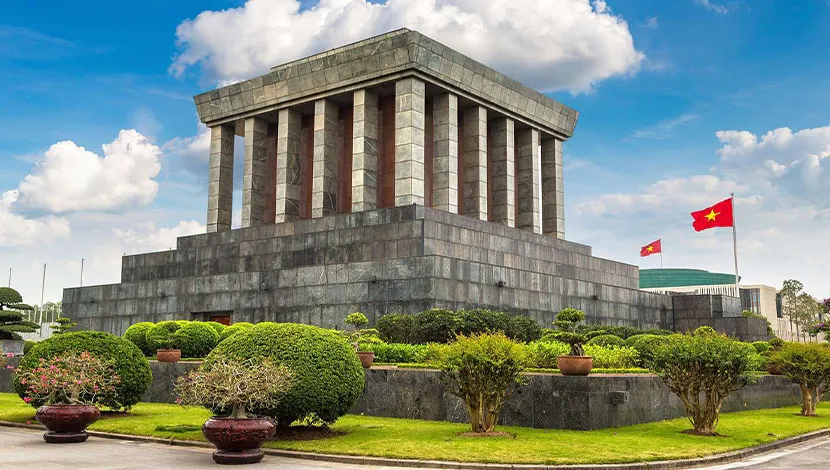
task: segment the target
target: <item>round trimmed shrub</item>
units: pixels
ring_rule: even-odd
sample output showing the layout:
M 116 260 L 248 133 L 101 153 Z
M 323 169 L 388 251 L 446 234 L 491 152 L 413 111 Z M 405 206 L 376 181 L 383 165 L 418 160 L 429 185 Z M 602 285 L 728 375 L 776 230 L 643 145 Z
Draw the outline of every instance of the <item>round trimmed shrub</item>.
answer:
M 24 343 L 24 354 L 28 353 L 37 343 L 37 342 L 30 340 L 25 340 Z
M 87 351 L 103 360 L 112 362 L 114 369 L 120 380 L 113 393 L 102 396 L 100 403 L 104 406 L 116 410 L 127 410 L 139 401 L 152 382 L 152 375 L 148 360 L 135 344 L 123 338 L 105 332 L 89 331 L 77 331 L 54 336 L 38 343 L 20 361 L 19 368 L 23 370 L 32 370 L 39 366 L 41 358 L 48 360 L 57 356 L 69 353 L 80 353 Z M 15 381 L 15 391 L 23 398 L 25 387 Z M 44 404 L 39 401 L 31 401 L 31 405 L 36 408 Z
M 269 358 L 278 364 L 285 365 L 296 374 L 295 384 L 275 408 L 252 409 L 254 414 L 271 416 L 284 428 L 299 419 L 309 419 L 317 422 L 332 423 L 349 410 L 363 391 L 365 378 L 363 368 L 355 353 L 352 345 L 335 331 L 307 325 L 264 322 L 237 333 L 224 340 L 210 353 L 205 362 L 206 368 L 217 358 L 244 360 Z
M 376 323 L 375 328 L 378 330 L 380 338 L 387 343 L 414 343 L 415 316 L 406 314 L 387 314 L 382 316 Z
M 230 326 L 226 327 L 220 334 L 219 342 L 221 342 L 237 333 L 248 329 L 254 326 L 252 323 L 246 322 L 238 322 L 240 323 L 235 323 Z
M 615 335 L 607 334 L 596 336 L 590 339 L 587 344 L 593 345 L 597 345 L 605 347 L 625 347 L 626 343 L 623 339 Z
M 226 325 L 216 322 L 212 321 L 205 322 L 205 324 L 209 326 L 215 330 L 218 335 L 222 335 L 220 334 L 226 329 Z
M 133 343 L 142 351 L 145 356 L 151 357 L 156 354 L 156 349 L 151 349 L 147 341 L 147 333 L 155 324 L 151 322 L 139 322 L 128 327 L 123 336 L 127 340 Z
M 518 314 L 510 317 L 508 321 L 506 335 L 514 340 L 528 343 L 540 339 L 542 335 L 542 329 L 536 320 L 530 316 L 522 314 Z
M 752 345 L 760 355 L 766 353 L 772 349 L 772 348 L 769 342 L 763 341 L 756 341 L 751 343 Z
M 174 339 L 173 334 L 187 322 L 183 321 L 163 321 L 154 325 L 147 331 L 146 336 L 147 346 L 154 356 L 158 349 L 176 349 L 177 345 L 172 342 Z
M 663 335 L 641 334 L 639 335 L 632 336 L 625 340 L 625 345 L 636 350 L 639 355 L 639 366 L 648 368 L 650 363 L 653 361 L 655 353 L 657 347 L 665 343 L 670 336 Z
M 208 355 L 212 349 L 216 346 L 219 340 L 219 334 L 210 326 L 202 322 L 190 322 L 177 329 L 172 335 L 174 342 L 181 351 L 182 357 L 189 358 L 202 358 Z
M 423 344 L 432 342 L 441 343 L 447 343 L 455 337 L 459 324 L 458 316 L 453 311 L 440 308 L 433 308 L 419 313 L 415 317 L 414 334 L 415 342 Z
M 475 308 L 473 309 L 467 309 L 456 312 L 458 320 L 458 327 L 455 334 L 462 334 L 466 336 L 478 333 L 487 333 L 506 332 L 507 330 L 510 317 L 507 313 L 481 308 Z

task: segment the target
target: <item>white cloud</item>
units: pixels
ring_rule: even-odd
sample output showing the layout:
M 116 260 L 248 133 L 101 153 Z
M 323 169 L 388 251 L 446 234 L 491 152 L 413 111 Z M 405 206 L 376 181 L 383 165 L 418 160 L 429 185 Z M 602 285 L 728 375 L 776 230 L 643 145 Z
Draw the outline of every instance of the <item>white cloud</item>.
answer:
M 691 113 L 686 113 L 674 118 L 668 119 L 661 121 L 657 124 L 640 129 L 634 131 L 630 137 L 644 139 L 667 139 L 671 138 L 675 135 L 678 128 L 688 123 L 697 121 L 700 119 L 698 115 Z
M 651 29 L 657 29 L 659 26 L 658 17 L 654 16 L 655 17 L 650 17 L 645 19 L 640 25 L 646 28 Z
M 103 157 L 91 152 L 69 140 L 53 144 L 30 174 L 24 177 L 18 188 L 19 198 L 18 204 L 23 209 L 33 209 L 56 213 L 90 210 L 97 211 L 108 211 L 146 205 L 153 201 L 158 190 L 158 184 L 154 179 L 160 173 L 162 153 L 161 149 L 135 130 L 121 130 L 115 140 L 103 146 Z
M 720 14 L 727 14 L 730 10 L 725 6 L 713 3 L 709 0 L 694 0 L 694 3 L 701 6 L 710 11 Z
M 183 138 L 177 137 L 165 143 L 162 147 L 165 154 L 176 157 L 178 164 L 182 166 L 185 170 L 195 175 L 207 176 L 209 166 L 210 150 L 210 129 L 202 123 L 198 123 L 197 128 L 197 133 L 195 136 Z
M 0 247 L 15 247 L 30 246 L 36 244 L 46 243 L 70 236 L 70 227 L 68 221 L 64 218 L 48 216 L 32 219 L 12 212 L 12 207 L 18 199 L 18 193 L 15 189 L 3 193 L 0 199 Z
M 177 36 L 181 51 L 171 66 L 171 72 L 179 76 L 191 67 L 199 66 L 208 78 L 226 83 L 263 73 L 275 65 L 402 27 L 417 30 L 486 64 L 503 71 L 533 87 L 546 91 L 565 89 L 574 92 L 589 91 L 600 81 L 609 77 L 634 74 L 646 56 L 637 50 L 625 19 L 613 13 L 604 1 L 573 0 L 387 0 L 382 3 L 372 3 L 367 0 L 320 0 L 316 5 L 303 10 L 298 0 L 250 0 L 242 6 L 221 11 L 206 11 L 178 26 Z
M 179 237 L 201 233 L 205 233 L 206 226 L 194 220 L 189 221 L 180 221 L 176 226 L 169 228 L 163 227 L 158 229 L 153 222 L 149 222 L 138 224 L 137 229 L 130 229 L 124 230 L 116 228 L 112 230 L 113 235 L 121 241 L 122 246 L 126 253 L 142 253 L 165 250 L 176 247 L 176 239 Z

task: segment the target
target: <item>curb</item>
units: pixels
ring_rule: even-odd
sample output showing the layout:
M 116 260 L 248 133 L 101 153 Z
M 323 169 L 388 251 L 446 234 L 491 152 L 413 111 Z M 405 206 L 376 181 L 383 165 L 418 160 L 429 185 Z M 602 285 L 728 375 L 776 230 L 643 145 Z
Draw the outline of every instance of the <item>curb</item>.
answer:
M 637 470 L 671 470 L 709 465 L 729 463 L 742 460 L 772 451 L 825 437 L 830 437 L 830 429 L 823 429 L 740 450 L 698 458 L 676 460 L 615 464 L 588 464 L 566 465 L 477 463 L 387 458 L 379 457 L 341 455 L 263 448 L 266 455 L 290 458 L 359 465 L 470 470 L 607 470 L 614 469 Z M 169 439 L 145 436 L 137 436 L 89 430 L 88 435 L 100 438 L 126 440 L 186 447 L 215 448 L 206 442 Z M 38 424 L 28 424 L 4 421 L 0 421 L 0 426 L 5 427 L 41 430 L 46 428 Z

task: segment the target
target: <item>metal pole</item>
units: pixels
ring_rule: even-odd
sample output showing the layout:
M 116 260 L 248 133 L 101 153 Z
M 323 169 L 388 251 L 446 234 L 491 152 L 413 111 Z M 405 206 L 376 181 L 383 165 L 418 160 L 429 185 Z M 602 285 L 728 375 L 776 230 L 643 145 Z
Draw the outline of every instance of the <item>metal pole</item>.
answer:
M 42 328 L 44 313 L 44 304 L 45 286 L 46 266 L 45 262 L 43 266 L 42 289 L 41 304 L 39 318 L 40 328 L 39 335 L 41 338 L 43 332 Z
M 12 269 L 10 266 L 9 271 L 9 276 L 8 287 L 11 287 L 12 273 Z
M 735 273 L 735 290 L 736 295 L 740 300 L 739 282 L 738 259 L 737 245 L 736 226 L 735 208 L 734 199 L 734 193 L 730 193 L 731 197 L 731 201 L 733 221 L 732 227 L 733 229 L 733 249 L 734 253 Z
M 660 257 L 660 267 L 662 270 L 663 266 L 663 255 L 662 250 L 661 248 Z
M 82 257 L 81 261 L 81 265 L 80 280 L 80 287 L 84 286 L 83 285 L 83 280 L 84 264 L 84 260 Z

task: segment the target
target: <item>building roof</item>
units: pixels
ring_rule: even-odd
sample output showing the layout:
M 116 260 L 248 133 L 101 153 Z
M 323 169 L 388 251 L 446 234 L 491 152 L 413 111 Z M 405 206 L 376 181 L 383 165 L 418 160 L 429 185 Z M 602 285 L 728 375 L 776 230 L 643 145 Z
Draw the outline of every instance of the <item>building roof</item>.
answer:
M 293 104 L 341 92 L 346 92 L 386 81 L 413 75 L 452 91 L 460 96 L 535 126 L 564 140 L 571 136 L 579 116 L 578 112 L 416 31 L 401 29 L 274 67 L 265 75 L 194 96 L 200 120 L 210 126 L 286 107 Z
M 715 273 L 698 269 L 676 268 L 661 268 L 659 269 L 640 269 L 640 289 L 653 288 L 659 288 L 712 285 L 726 285 L 735 283 L 735 274 Z

